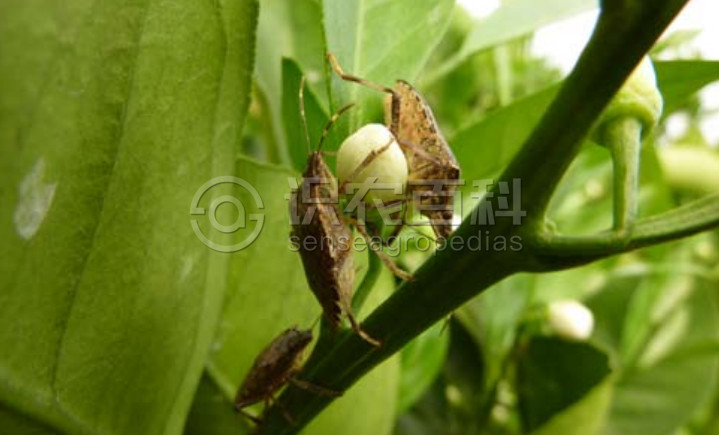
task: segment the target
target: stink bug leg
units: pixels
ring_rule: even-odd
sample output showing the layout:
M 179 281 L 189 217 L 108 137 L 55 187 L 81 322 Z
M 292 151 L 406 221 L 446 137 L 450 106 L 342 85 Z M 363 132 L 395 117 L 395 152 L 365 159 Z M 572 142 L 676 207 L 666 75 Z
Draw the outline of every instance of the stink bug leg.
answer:
M 403 270 L 396 265 L 385 252 L 380 249 L 376 250 L 370 247 L 370 250 L 379 257 L 379 258 L 394 275 L 403 280 L 410 281 L 414 279 L 413 275 Z M 369 244 L 371 240 L 370 236 L 367 232 L 363 223 L 356 219 L 350 218 L 350 221 L 354 224 L 358 231 Z
M 391 96 L 391 122 L 390 129 L 394 134 L 399 130 L 400 112 L 400 95 L 394 89 L 378 84 L 369 81 L 364 79 L 344 72 L 335 57 L 331 53 L 327 53 L 327 58 L 334 72 L 341 78 L 346 81 L 351 81 L 359 84 L 382 92 L 387 93 Z
M 290 380 L 291 383 L 297 387 L 316 394 L 321 395 L 333 397 L 338 397 L 343 395 L 343 392 L 329 389 L 303 380 L 298 379 L 295 377 Z

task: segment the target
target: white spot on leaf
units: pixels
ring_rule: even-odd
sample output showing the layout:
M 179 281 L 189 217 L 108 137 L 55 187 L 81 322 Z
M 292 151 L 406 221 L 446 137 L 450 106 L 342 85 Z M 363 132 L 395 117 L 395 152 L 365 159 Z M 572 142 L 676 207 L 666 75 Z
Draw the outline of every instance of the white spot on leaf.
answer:
M 37 233 L 51 206 L 57 185 L 57 183 L 44 183 L 43 180 L 45 172 L 45 162 L 43 157 L 40 157 L 33 167 L 30 173 L 27 174 L 19 185 L 19 196 L 14 215 L 14 223 L 18 234 L 25 240 L 29 240 Z

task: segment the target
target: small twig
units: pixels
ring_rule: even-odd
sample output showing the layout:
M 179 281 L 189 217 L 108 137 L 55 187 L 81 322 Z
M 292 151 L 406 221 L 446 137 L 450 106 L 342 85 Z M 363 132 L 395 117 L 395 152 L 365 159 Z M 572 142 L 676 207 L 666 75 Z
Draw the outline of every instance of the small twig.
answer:
M 552 234 L 546 231 L 539 234 L 531 246 L 532 251 L 541 258 L 540 263 L 550 265 L 553 270 L 557 270 L 563 264 L 569 267 L 582 263 L 590 262 L 609 256 L 664 242 L 675 240 L 710 229 L 719 225 L 719 194 L 714 194 L 694 201 L 664 213 L 637 221 L 630 235 L 624 238 L 618 236 L 613 231 L 590 236 L 565 236 Z

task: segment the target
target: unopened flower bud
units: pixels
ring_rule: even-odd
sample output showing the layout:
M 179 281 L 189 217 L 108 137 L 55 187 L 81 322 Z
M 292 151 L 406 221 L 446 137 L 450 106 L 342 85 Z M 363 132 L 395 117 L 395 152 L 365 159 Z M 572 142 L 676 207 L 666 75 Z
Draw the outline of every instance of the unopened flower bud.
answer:
M 339 149 L 337 160 L 337 174 L 341 183 L 362 183 L 371 177 L 377 177 L 376 183 L 386 185 L 381 188 L 371 188 L 365 199 L 370 204 L 375 198 L 385 203 L 403 199 L 408 176 L 407 162 L 402 150 L 387 127 L 380 124 L 369 124 L 362 127 L 345 139 Z M 381 150 L 389 144 L 389 147 L 377 155 L 366 167 L 355 173 L 367 156 L 375 150 Z M 396 187 L 400 190 L 394 191 L 392 187 Z
M 596 138 L 601 145 L 607 145 L 603 139 L 604 129 L 618 119 L 634 119 L 640 122 L 642 135 L 646 135 L 657 123 L 661 117 L 663 106 L 663 100 L 657 85 L 655 72 L 652 62 L 649 57 L 645 57 L 628 78 L 603 113 L 595 133 Z
M 559 336 L 569 340 L 582 341 L 586 340 L 591 336 L 594 325 L 594 318 L 592 312 L 586 307 L 577 301 L 573 300 L 565 300 L 563 301 L 557 301 L 549 304 L 547 314 L 548 322 L 553 331 Z

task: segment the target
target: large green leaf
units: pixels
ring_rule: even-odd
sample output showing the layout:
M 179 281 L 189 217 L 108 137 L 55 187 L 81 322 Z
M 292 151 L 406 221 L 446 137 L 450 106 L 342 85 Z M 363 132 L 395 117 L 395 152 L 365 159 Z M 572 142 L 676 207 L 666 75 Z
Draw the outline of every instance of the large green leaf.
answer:
M 610 435 L 618 434 L 637 435 L 650 433 L 660 435 L 674 433 L 681 425 L 685 424 L 707 399 L 716 378 L 717 363 L 716 352 L 706 354 L 666 360 L 649 370 L 635 373 L 616 386 L 609 421 L 603 433 Z
M 610 374 L 609 360 L 606 354 L 585 343 L 569 342 L 554 338 L 533 338 L 522 351 L 518 367 L 519 401 L 523 424 L 526 431 L 531 431 L 540 427 L 554 416 L 579 401 L 606 378 Z
M 363 0 L 347 2 L 329 0 L 324 2 L 324 23 L 328 49 L 336 56 L 345 72 L 392 87 L 396 79 L 415 80 L 448 25 L 454 0 L 401 0 L 389 2 L 384 0 Z M 382 121 L 379 111 L 381 98 L 386 96 L 372 90 L 367 90 L 350 82 L 345 82 L 333 77 L 333 103 L 335 107 L 351 102 L 357 103 L 358 107 L 350 115 L 352 131 L 369 120 Z
M 43 1 L 5 1 L 0 19 L 0 221 L 0 345 L 0 401 L 9 409 L 66 433 L 179 433 L 200 376 L 217 318 L 225 282 L 226 258 L 201 244 L 190 227 L 188 209 L 196 189 L 215 175 L 233 173 L 232 158 L 248 103 L 257 7 L 254 1 L 222 0 L 220 5 L 190 1 L 117 1 L 98 4 L 82 0 L 70 0 L 59 3 Z

